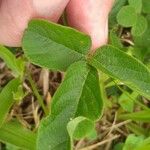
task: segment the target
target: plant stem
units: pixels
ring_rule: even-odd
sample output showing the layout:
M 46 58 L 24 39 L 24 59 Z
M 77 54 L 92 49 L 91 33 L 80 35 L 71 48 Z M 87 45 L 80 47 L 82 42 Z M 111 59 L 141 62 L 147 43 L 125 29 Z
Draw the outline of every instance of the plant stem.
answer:
M 49 114 L 48 111 L 48 110 L 45 105 L 42 98 L 37 89 L 36 85 L 32 79 L 31 75 L 28 73 L 28 79 L 32 88 L 33 92 L 36 97 L 38 101 L 38 102 L 42 108 L 46 116 Z

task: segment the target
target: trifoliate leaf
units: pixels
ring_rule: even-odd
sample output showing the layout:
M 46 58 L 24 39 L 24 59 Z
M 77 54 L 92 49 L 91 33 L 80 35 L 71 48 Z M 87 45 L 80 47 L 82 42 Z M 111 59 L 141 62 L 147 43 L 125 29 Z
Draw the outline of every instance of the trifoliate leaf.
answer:
M 27 29 L 25 32 L 23 40 L 23 49 L 27 58 L 33 63 L 39 66 L 54 70 L 59 70 L 64 71 L 73 63 L 80 60 L 85 60 L 85 54 L 87 54 L 90 49 L 91 45 L 91 41 L 90 37 L 74 29 L 43 20 L 32 20 L 29 24 Z

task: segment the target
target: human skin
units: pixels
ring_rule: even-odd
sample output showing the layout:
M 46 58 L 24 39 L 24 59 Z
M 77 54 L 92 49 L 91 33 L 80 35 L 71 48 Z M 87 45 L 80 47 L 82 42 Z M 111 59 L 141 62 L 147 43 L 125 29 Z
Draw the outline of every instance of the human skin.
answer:
M 92 49 L 94 49 L 107 43 L 108 33 L 108 16 L 110 11 L 113 4 L 113 0 L 71 0 L 68 5 L 67 7 L 68 21 L 70 25 L 71 26 L 76 28 L 81 31 L 86 33 L 91 36 L 93 42 Z
M 92 40 L 92 49 L 94 49 L 107 43 L 108 31 L 108 15 L 112 7 L 113 3 L 114 0 L 43 0 L 0 0 L 0 44 L 8 46 L 15 47 L 21 46 L 21 42 L 24 30 L 26 29 L 29 21 L 34 18 L 42 18 L 55 22 L 57 22 L 62 14 L 65 8 L 66 8 L 68 23 L 70 26 L 75 28 L 91 36 Z

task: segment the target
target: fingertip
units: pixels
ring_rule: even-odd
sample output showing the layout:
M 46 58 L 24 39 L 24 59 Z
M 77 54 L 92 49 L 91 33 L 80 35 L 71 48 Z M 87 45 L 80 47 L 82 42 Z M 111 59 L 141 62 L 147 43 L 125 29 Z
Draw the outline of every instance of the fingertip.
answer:
M 59 19 L 62 13 L 66 6 L 69 1 L 70 0 L 43 0 L 45 1 L 41 0 L 33 0 L 33 6 L 35 10 L 35 14 L 39 16 L 39 17 L 46 18 L 52 21 L 57 22 Z
M 92 42 L 92 47 L 91 49 L 93 50 L 103 45 L 107 44 L 108 38 L 108 16 L 113 4 L 113 1 L 115 0 L 94 0 L 96 1 L 90 0 L 71 0 L 68 5 L 67 8 L 67 16 L 69 25 L 91 36 Z

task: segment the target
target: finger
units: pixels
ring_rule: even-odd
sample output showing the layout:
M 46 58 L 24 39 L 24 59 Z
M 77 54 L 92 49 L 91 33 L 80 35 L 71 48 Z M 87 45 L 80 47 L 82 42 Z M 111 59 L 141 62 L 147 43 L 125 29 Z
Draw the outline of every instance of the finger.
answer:
M 66 5 L 69 0 L 45 0 L 46 1 L 38 0 L 0 0 L 1 3 L 0 8 L 0 44 L 7 45 L 7 46 L 16 47 L 21 46 L 21 41 L 23 34 L 24 31 L 30 19 L 35 18 L 47 18 L 52 21 L 57 21 Z
M 70 2 L 69 2 L 66 10 L 67 12 L 68 23 L 73 27 L 77 28 L 77 29 L 90 35 L 92 39 L 92 49 L 96 49 L 98 47 L 103 45 L 107 43 L 108 33 L 108 16 L 109 12 L 111 9 L 114 0 L 74 0 L 70 0 Z
M 20 46 L 21 38 L 21 36 L 23 32 L 27 25 L 27 21 L 31 18 L 32 14 L 32 5 L 30 0 L 24 0 L 22 5 L 22 1 L 16 0 L 3 0 L 1 1 L 0 12 L 0 44 L 3 44 L 9 46 Z
M 43 0 L 33 0 L 33 5 L 35 9 L 35 13 L 43 17 L 48 18 L 52 21 L 57 22 L 55 21 L 59 21 L 58 20 L 67 4 L 70 1 L 68 0 L 44 0 L 44 3 Z

